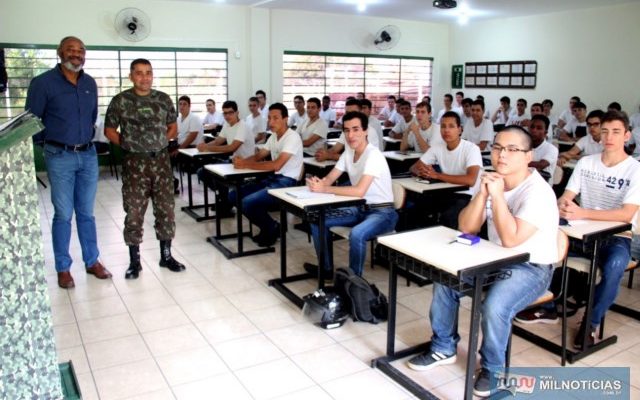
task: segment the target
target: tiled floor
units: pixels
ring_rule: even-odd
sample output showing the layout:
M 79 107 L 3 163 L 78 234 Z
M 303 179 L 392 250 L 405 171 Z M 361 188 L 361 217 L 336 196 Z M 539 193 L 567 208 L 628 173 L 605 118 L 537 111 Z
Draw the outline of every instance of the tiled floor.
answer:
M 52 209 L 48 190 L 40 187 L 40 207 L 45 256 L 58 357 L 60 361 L 73 360 L 84 399 L 351 399 L 355 398 L 388 400 L 413 398 L 410 394 L 370 366 L 370 360 L 385 353 L 386 324 L 348 323 L 340 329 L 325 331 L 305 322 L 299 310 L 266 283 L 279 274 L 279 252 L 228 261 L 204 239 L 215 229 L 212 222 L 197 223 L 179 209 L 186 204 L 186 194 L 176 198 L 177 235 L 173 245 L 173 254 L 187 266 L 186 272 L 174 273 L 158 267 L 159 251 L 153 228 L 153 215 L 149 210 L 145 223 L 145 240 L 141 247 L 144 270 L 137 281 L 124 280 L 124 273 L 128 264 L 128 251 L 122 239 L 123 213 L 119 183 L 106 172 L 101 176 L 95 209 L 101 259 L 114 275 L 113 280 L 101 281 L 84 273 L 75 228 L 71 246 L 75 288 L 69 291 L 57 288 L 50 236 Z M 577 363 L 581 366 L 631 366 L 632 398 L 640 398 L 640 385 L 636 379 L 640 373 L 640 323 L 615 313 L 607 315 L 607 333 L 618 334 L 618 343 Z M 399 349 L 425 341 L 430 335 L 429 323 L 425 317 L 431 300 L 431 289 L 400 285 L 396 342 Z M 460 315 L 460 341 L 458 363 L 423 373 L 408 371 L 401 361 L 396 365 L 441 398 L 458 399 L 462 397 L 470 302 L 465 300 Z M 512 364 L 516 366 L 560 366 L 558 358 L 518 338 L 514 338 Z M 300 270 L 303 261 L 314 261 L 315 256 L 305 234 L 290 229 L 288 243 L 290 268 Z M 388 273 L 383 267 L 365 271 L 365 277 L 387 292 Z M 632 290 L 622 288 L 619 301 L 640 308 L 640 292 L 637 287 Z M 559 325 L 533 328 L 551 338 L 559 338 Z M 291 284 L 300 295 L 312 292 L 314 281 Z M 345 264 L 346 256 L 344 243 L 337 243 L 336 265 Z M 202 191 L 198 186 L 195 199 L 201 199 Z M 571 333 L 575 330 L 576 321 L 572 320 Z M 224 226 L 230 228 L 231 221 L 226 219 Z

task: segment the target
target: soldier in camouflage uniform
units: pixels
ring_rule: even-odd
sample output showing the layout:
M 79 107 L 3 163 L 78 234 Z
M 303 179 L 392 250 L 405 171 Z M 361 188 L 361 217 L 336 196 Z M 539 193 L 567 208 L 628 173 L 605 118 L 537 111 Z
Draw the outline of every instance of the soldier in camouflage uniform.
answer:
M 122 180 L 122 191 L 125 213 L 124 242 L 129 246 L 130 258 L 130 265 L 125 275 L 125 279 L 137 279 L 141 269 L 139 245 L 142 241 L 144 217 L 148 203 L 148 198 L 152 198 L 156 237 L 160 241 L 161 257 L 159 265 L 175 272 L 185 270 L 184 265 L 174 259 L 171 254 L 171 241 L 175 235 L 175 226 L 174 201 L 172 183 L 173 178 L 168 150 L 168 141 L 177 136 L 176 111 L 168 94 L 151 89 L 153 78 L 152 66 L 147 59 L 135 59 L 131 64 L 129 77 L 134 87 L 124 91 L 114 97 L 110 103 L 105 118 L 105 134 L 110 141 L 121 146 L 124 154 Z M 120 134 L 115 130 L 120 126 Z

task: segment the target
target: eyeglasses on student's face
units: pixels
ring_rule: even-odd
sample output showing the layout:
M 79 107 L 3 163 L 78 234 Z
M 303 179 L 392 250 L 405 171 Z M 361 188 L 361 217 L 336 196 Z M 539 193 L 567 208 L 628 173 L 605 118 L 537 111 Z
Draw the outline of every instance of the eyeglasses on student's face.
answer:
M 491 152 L 496 154 L 500 154 L 504 151 L 506 151 L 508 155 L 509 154 L 514 154 L 519 152 L 526 153 L 530 151 L 531 150 L 517 148 L 516 146 L 503 146 L 499 144 L 494 143 L 491 149 Z

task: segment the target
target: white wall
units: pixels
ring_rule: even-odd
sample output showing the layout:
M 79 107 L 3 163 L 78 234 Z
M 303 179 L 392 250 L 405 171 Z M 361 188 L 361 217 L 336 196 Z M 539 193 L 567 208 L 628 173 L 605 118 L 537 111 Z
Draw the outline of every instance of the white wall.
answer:
M 536 60 L 538 64 L 537 85 L 535 89 L 472 89 L 464 90 L 466 96 L 473 97 L 478 94 L 485 95 L 488 109 L 494 110 L 498 105 L 498 99 L 503 95 L 509 96 L 515 105 L 515 99 L 522 97 L 532 102 L 550 98 L 555 102 L 554 112 L 558 113 L 567 108 L 570 95 L 579 95 L 590 109 L 606 107 L 611 101 L 619 101 L 627 111 L 636 112 L 640 101 L 640 79 L 637 71 L 640 64 L 640 54 L 637 49 L 640 36 L 640 3 L 542 15 L 471 23 L 467 26 L 453 28 L 451 39 L 451 64 L 461 64 L 468 62 L 526 60 Z

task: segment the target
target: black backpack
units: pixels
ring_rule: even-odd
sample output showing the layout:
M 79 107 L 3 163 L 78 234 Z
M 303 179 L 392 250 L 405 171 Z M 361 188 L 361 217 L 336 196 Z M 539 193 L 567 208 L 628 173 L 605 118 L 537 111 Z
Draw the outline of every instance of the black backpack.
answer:
M 352 317 L 354 321 L 363 321 L 375 324 L 381 321 L 386 321 L 388 313 L 388 302 L 386 296 L 374 285 L 369 283 L 365 279 L 354 274 L 350 269 L 340 268 L 335 270 L 334 283 L 336 291 L 341 294 L 343 299 L 348 302 L 347 306 L 350 307 Z

